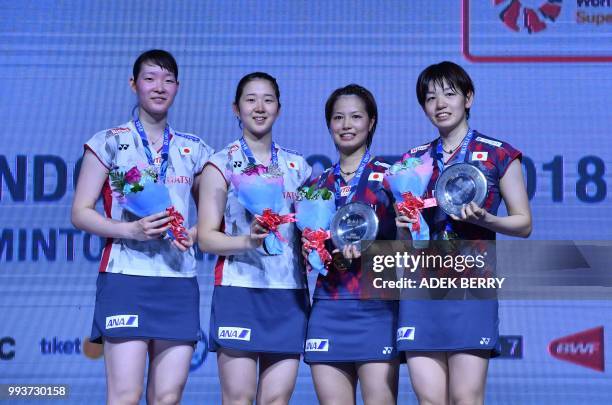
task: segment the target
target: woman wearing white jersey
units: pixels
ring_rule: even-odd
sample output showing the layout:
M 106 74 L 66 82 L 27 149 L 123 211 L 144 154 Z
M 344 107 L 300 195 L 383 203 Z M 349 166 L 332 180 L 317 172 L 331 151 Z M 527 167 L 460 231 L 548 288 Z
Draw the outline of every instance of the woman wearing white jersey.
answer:
M 92 341 L 103 342 L 107 381 L 107 404 L 138 404 L 142 395 L 147 354 L 149 358 L 146 399 L 148 404 L 179 404 L 186 381 L 195 342 L 199 339 L 199 292 L 195 271 L 195 260 L 192 246 L 197 236 L 197 228 L 190 228 L 182 241 L 163 239 L 173 218 L 165 211 L 139 219 L 121 207 L 111 193 L 110 171 L 119 167 L 125 168 L 145 164 L 157 166 L 160 180 L 166 184 L 174 208 L 185 218 L 189 218 L 190 193 L 198 197 L 199 174 L 213 151 L 197 137 L 175 131 L 167 124 L 167 116 L 178 90 L 178 67 L 172 55 L 163 50 L 151 50 L 144 53 L 135 61 L 130 85 L 138 100 L 138 116 L 118 127 L 99 132 L 86 143 L 82 165 L 72 207 L 72 222 L 77 228 L 106 238 L 97 284 L 96 302 L 92 330 Z M 95 203 L 101 195 L 103 199 L 105 216 L 96 211 Z
M 282 175 L 283 183 L 283 201 L 281 215 L 293 212 L 293 198 L 297 189 L 309 179 L 311 169 L 301 155 L 278 146 L 272 139 L 272 127 L 280 112 L 280 92 L 275 79 L 266 73 L 256 72 L 243 77 L 238 84 L 232 109 L 241 123 L 242 137 L 212 156 L 201 177 L 198 228 L 198 240 L 201 249 L 219 256 L 215 269 L 215 287 L 211 306 L 210 349 L 216 351 L 224 404 L 250 404 L 256 399 L 259 404 L 287 404 L 290 398 L 296 381 L 300 355 L 303 350 L 309 304 L 296 227 L 291 223 L 281 225 L 278 229 L 284 240 L 281 254 L 271 256 L 263 240 L 269 232 L 253 221 L 253 217 L 238 200 L 236 189 L 231 181 L 232 175 L 240 175 L 247 166 L 259 165 Z

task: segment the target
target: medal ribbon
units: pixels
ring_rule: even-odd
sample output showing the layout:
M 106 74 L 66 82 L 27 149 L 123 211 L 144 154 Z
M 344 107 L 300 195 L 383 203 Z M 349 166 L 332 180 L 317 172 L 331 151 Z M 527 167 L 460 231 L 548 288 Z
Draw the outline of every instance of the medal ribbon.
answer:
M 366 149 L 364 156 L 362 158 L 354 177 L 350 181 L 347 187 L 351 187 L 350 188 L 349 194 L 345 197 L 341 195 L 341 188 L 342 190 L 341 182 L 340 165 L 339 161 L 334 167 L 335 185 L 335 198 L 336 206 L 340 207 L 351 202 L 354 197 L 357 190 L 358 184 L 367 164 L 370 160 L 370 154 L 369 149 Z
M 168 165 L 169 147 L 169 142 L 170 138 L 169 133 L 169 126 L 170 125 L 166 124 L 163 135 L 163 143 L 161 151 L 161 162 L 160 167 L 159 180 L 162 184 L 165 183 L 166 173 Z M 155 166 L 152 152 L 149 146 L 149 143 L 143 126 L 139 119 L 140 118 L 134 118 L 134 124 L 136 129 L 139 134 L 143 144 L 149 165 Z
M 241 148 L 247 159 L 251 164 L 255 166 L 257 165 L 256 160 L 245 139 L 241 136 L 240 141 Z M 271 144 L 271 157 L 270 166 L 278 166 L 278 160 L 277 147 L 273 141 Z

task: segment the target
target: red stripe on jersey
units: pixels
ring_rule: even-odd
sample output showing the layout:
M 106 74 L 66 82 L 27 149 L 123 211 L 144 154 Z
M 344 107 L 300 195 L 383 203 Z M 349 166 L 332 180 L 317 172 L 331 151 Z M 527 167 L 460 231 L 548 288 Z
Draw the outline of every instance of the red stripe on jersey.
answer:
M 214 269 L 215 274 L 214 279 L 214 286 L 218 286 L 222 285 L 223 271 L 223 269 L 225 261 L 225 256 L 218 256 L 217 262 Z M 225 226 L 224 219 L 223 217 L 220 228 L 220 232 L 224 232 L 225 230 Z
M 111 188 L 106 180 L 102 189 L 102 194 L 104 211 L 107 218 L 111 218 L 112 201 L 112 197 Z M 106 238 L 106 242 L 104 247 L 99 269 L 99 272 L 105 272 L 108 264 L 110 255 L 112 248 L 113 242 L 113 238 Z

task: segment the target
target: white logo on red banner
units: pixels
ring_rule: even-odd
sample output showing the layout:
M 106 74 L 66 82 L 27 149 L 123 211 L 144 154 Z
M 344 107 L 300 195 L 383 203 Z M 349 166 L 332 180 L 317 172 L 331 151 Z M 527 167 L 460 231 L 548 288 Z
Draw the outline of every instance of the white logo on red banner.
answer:
M 594 328 L 556 339 L 550 342 L 548 349 L 551 356 L 560 360 L 569 362 L 598 371 L 604 372 L 604 326 Z

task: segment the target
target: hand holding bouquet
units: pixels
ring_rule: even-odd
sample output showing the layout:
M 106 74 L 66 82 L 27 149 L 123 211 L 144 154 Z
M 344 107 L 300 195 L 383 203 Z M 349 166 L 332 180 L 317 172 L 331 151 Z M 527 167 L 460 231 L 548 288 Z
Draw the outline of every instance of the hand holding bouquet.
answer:
M 325 247 L 325 240 L 330 239 L 329 229 L 332 218 L 336 210 L 335 203 L 332 192 L 325 188 L 316 189 L 314 185 L 310 187 L 304 187 L 298 190 L 298 198 L 296 202 L 296 211 L 297 227 L 302 231 L 303 238 L 307 240 L 304 247 L 311 250 L 308 255 L 308 261 L 312 270 L 316 270 L 323 275 L 327 275 L 328 271 L 327 268 L 332 259 L 330 254 Z
M 168 231 L 168 236 L 173 240 L 182 241 L 187 239 L 187 232 L 183 225 L 184 219 L 182 215 L 173 207 L 168 190 L 164 184 L 158 182 L 158 174 L 157 170 L 154 166 L 138 165 L 125 170 L 125 168 L 115 168 L 109 173 L 113 195 L 122 207 L 135 215 L 139 217 L 146 217 L 165 210 L 173 219 L 170 223 L 171 227 Z
M 421 214 L 422 209 L 430 207 L 435 205 L 435 199 L 423 200 L 421 197 L 425 192 L 432 175 L 432 162 L 430 156 L 425 156 L 421 158 L 408 158 L 396 163 L 389 168 L 385 177 L 390 186 L 392 192 L 396 201 L 396 207 L 399 214 L 416 221 L 412 225 L 411 230 L 412 240 L 429 240 L 429 229 Z
M 282 242 L 286 242 L 279 230 L 280 225 L 287 223 L 295 222 L 294 214 L 279 215 L 284 205 L 283 188 L 283 178 L 279 168 L 275 165 L 266 166 L 249 164 L 240 174 L 231 174 L 231 182 L 236 190 L 238 200 L 255 218 L 257 223 L 271 232 L 264 240 L 265 247 L 268 253 L 275 255 L 281 254 L 283 250 Z

